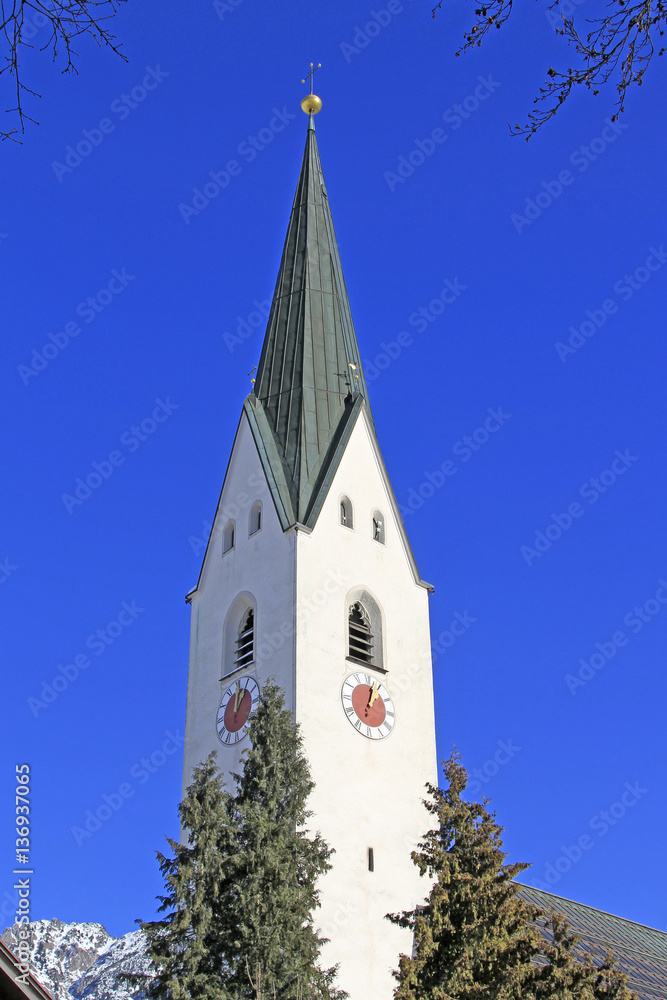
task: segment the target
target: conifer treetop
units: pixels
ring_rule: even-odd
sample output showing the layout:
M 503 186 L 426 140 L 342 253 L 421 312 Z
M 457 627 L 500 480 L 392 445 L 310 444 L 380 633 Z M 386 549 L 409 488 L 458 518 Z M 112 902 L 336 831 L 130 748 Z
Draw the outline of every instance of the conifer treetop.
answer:
M 163 919 L 140 923 L 156 970 L 153 979 L 140 983 L 148 1000 L 342 1000 L 348 995 L 335 987 L 336 968 L 321 969 L 318 955 L 325 940 L 317 934 L 314 918 L 319 902 L 317 879 L 330 868 L 331 849 L 319 834 L 308 831 L 304 825 L 311 814 L 306 804 L 313 785 L 298 729 L 284 703 L 282 691 L 270 681 L 264 685 L 256 711 L 248 726 L 249 746 L 243 755 L 241 772 L 232 776 L 235 788 L 225 790 L 214 752 L 196 767 L 179 812 L 187 844 L 167 838 L 173 856 L 157 855 L 166 891 L 159 899 Z
M 426 809 L 437 819 L 437 825 L 425 834 L 412 857 L 421 874 L 434 880 L 429 894 L 422 905 L 387 918 L 415 932 L 413 956 L 400 955 L 395 1000 L 608 1000 L 634 1000 L 627 987 L 627 977 L 616 968 L 611 954 L 597 967 L 594 959 L 580 948 L 580 939 L 570 931 L 565 916 L 552 911 L 547 913 L 517 895 L 520 886 L 513 879 L 530 865 L 522 862 L 507 864 L 500 826 L 486 799 L 481 803 L 463 800 L 468 778 L 457 748 L 443 765 L 447 788 L 427 785 Z

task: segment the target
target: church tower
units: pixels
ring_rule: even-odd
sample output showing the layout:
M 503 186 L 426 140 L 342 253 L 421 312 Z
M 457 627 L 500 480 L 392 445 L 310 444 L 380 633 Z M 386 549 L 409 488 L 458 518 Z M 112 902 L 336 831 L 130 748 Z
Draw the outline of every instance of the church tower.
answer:
M 432 822 L 422 803 L 426 781 L 437 783 L 437 774 L 428 605 L 430 586 L 420 578 L 378 444 L 320 163 L 313 118 L 317 105 L 304 100 L 309 119 L 305 150 L 254 387 L 244 403 L 199 581 L 188 597 L 192 610 L 184 767 L 184 790 L 195 766 L 215 748 L 223 774 L 240 769 L 248 718 L 268 677 L 281 686 L 301 731 L 315 786 L 308 805 L 315 811 L 309 823 L 335 850 L 332 869 L 320 882 L 322 905 L 315 922 L 329 941 L 321 957 L 326 966 L 340 963 L 338 983 L 353 1000 L 391 1000 L 395 983 L 391 975 L 401 952 L 411 953 L 411 934 L 387 922 L 385 914 L 413 907 L 428 891 L 409 855 Z

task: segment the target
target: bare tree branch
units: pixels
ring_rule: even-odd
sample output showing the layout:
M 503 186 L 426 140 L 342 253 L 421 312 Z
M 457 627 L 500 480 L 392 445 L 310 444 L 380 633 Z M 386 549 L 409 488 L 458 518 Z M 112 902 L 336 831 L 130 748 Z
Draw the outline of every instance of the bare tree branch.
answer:
M 125 0 L 0 0 L 0 42 L 4 40 L 5 52 L 0 55 L 0 76 L 7 74 L 14 80 L 16 105 L 4 110 L 17 116 L 20 132 L 24 133 L 26 120 L 38 124 L 24 109 L 23 99 L 26 94 L 39 97 L 38 93 L 23 82 L 21 74 L 21 58 L 24 49 L 35 48 L 31 40 L 37 32 L 36 27 L 47 29 L 49 34 L 39 51 L 51 50 L 53 62 L 62 52 L 64 65 L 61 72 L 78 72 L 74 63 L 77 54 L 72 45 L 74 39 L 82 35 L 90 35 L 99 46 L 105 45 L 127 62 L 114 35 L 104 26 Z M 11 138 L 18 142 L 16 126 L 6 131 L 0 129 L 0 140 Z
M 657 38 L 664 36 L 667 19 L 667 0 L 608 0 L 606 16 L 585 21 L 591 27 L 587 34 L 580 35 L 574 24 L 574 18 L 562 16 L 564 25 L 556 31 L 574 47 L 578 58 L 577 65 L 564 71 L 549 68 L 546 81 L 533 103 L 540 106 L 529 114 L 527 123 L 509 128 L 512 135 L 524 134 L 527 140 L 552 118 L 576 86 L 583 85 L 597 95 L 601 86 L 613 81 L 616 87 L 617 99 L 613 122 L 624 110 L 627 91 L 632 84 L 642 85 L 644 74 L 654 54 Z M 457 52 L 457 56 L 474 46 L 479 46 L 492 27 L 501 28 L 512 12 L 513 0 L 491 0 L 488 4 L 475 8 L 475 21 Z M 432 17 L 443 6 L 443 0 L 432 9 Z M 558 8 L 558 0 L 552 0 L 549 9 Z M 661 56 L 665 50 L 662 46 L 657 53 Z

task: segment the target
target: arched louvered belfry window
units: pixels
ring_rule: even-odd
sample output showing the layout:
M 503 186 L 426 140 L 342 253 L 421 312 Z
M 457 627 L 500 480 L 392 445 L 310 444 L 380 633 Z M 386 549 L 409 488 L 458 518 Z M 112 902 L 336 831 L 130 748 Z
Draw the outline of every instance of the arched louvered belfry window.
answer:
M 222 632 L 221 680 L 243 669 L 252 669 L 255 665 L 257 642 L 256 638 L 257 628 L 257 603 L 254 595 L 247 591 L 242 591 L 230 604 L 226 613 Z
M 385 543 L 385 520 L 384 516 L 380 510 L 377 509 L 373 511 L 372 518 L 372 534 L 373 540 L 377 541 L 383 544 Z
M 353 528 L 353 510 L 351 500 L 346 496 L 342 496 L 340 499 L 340 505 L 339 509 L 340 513 L 340 524 L 349 528 Z
M 222 548 L 223 555 L 234 548 L 235 542 L 235 524 L 234 520 L 229 520 L 223 529 Z
M 373 660 L 373 635 L 371 631 L 370 618 L 362 603 L 357 601 L 349 608 L 349 657 L 371 664 Z
M 375 597 L 364 586 L 357 586 L 348 592 L 344 605 L 345 616 L 347 659 L 357 663 L 366 664 L 386 674 L 388 668 L 384 661 L 384 615 Z
M 235 643 L 234 670 L 240 669 L 245 667 L 252 663 L 254 659 L 254 612 L 253 608 L 249 608 L 243 615 L 239 626 L 238 635 Z

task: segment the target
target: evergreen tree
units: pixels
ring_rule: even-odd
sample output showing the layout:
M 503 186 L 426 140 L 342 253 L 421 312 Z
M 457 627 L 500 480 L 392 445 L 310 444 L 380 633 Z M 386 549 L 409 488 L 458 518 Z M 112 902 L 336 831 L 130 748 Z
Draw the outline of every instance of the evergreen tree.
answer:
M 594 994 L 595 1000 L 638 1000 L 627 985 L 627 975 L 618 969 L 612 951 L 608 950 L 602 963 L 597 967 L 591 970 L 594 982 Z
M 232 796 L 224 790 L 213 753 L 194 770 L 193 779 L 179 808 L 182 829 L 189 833 L 189 845 L 166 838 L 174 856 L 169 858 L 157 851 L 161 874 L 165 880 L 166 895 L 160 897 L 159 911 L 168 913 L 164 920 L 141 923 L 149 955 L 154 963 L 155 975 L 148 985 L 141 983 L 149 1000 L 230 1000 L 233 995 L 225 987 L 225 974 L 229 975 L 229 921 L 219 921 L 220 908 L 229 906 L 235 892 L 236 848 L 234 829 L 234 806 Z
M 303 827 L 311 814 L 305 805 L 313 786 L 298 730 L 284 706 L 282 691 L 270 682 L 265 684 L 248 731 L 249 744 L 240 774 L 234 774 L 235 791 L 225 791 L 213 753 L 197 767 L 178 812 L 189 843 L 180 844 L 168 838 L 173 858 L 157 853 L 166 888 L 159 910 L 167 915 L 161 920 L 141 924 L 156 972 L 149 985 L 142 984 L 148 1000 L 341 1000 L 347 995 L 334 986 L 336 969 L 320 969 L 318 952 L 325 941 L 314 929 L 313 915 L 320 902 L 316 879 L 330 868 L 331 850 L 319 834 L 311 834 Z
M 547 914 L 517 895 L 519 887 L 514 878 L 529 866 L 524 863 L 507 864 L 501 837 L 502 829 L 484 804 L 462 800 L 468 777 L 457 750 L 443 766 L 448 783 L 447 791 L 428 784 L 429 799 L 424 805 L 439 820 L 436 828 L 426 833 L 412 857 L 421 874 L 435 880 L 424 905 L 388 917 L 396 924 L 414 930 L 414 955 L 400 957 L 395 1000 L 600 1000 L 631 1000 L 624 975 L 614 968 L 611 958 L 600 969 L 582 952 L 564 917 L 554 912 Z

